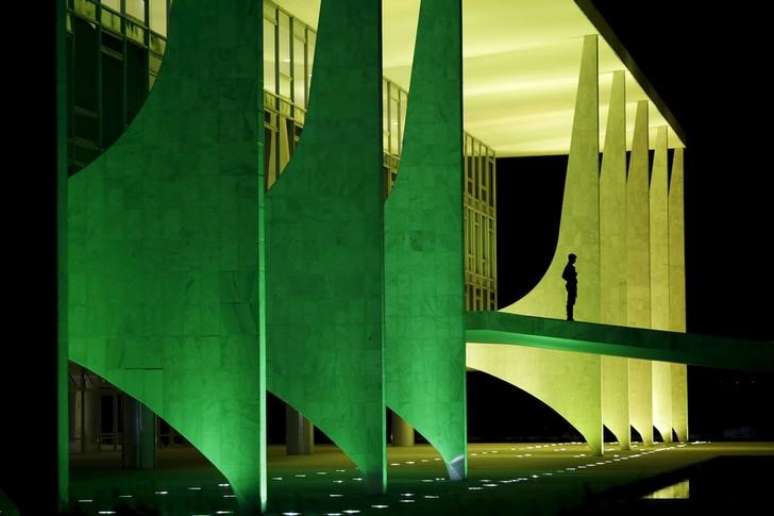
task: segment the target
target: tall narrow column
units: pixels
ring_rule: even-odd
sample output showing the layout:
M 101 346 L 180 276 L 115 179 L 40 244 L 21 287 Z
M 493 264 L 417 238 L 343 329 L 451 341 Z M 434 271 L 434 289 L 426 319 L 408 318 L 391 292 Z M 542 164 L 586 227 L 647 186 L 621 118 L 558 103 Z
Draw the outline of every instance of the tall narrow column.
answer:
M 649 175 L 649 160 L 648 156 L 649 138 L 648 101 L 644 100 L 637 103 L 634 133 L 626 186 L 626 238 L 627 326 L 646 328 L 650 327 L 650 273 Z M 652 445 L 652 368 L 649 361 L 629 359 L 629 385 L 630 423 L 640 434 L 645 446 Z
M 641 437 L 643 446 L 649 446 L 653 445 L 652 376 L 652 364 L 649 360 L 629 359 L 629 388 L 630 418 L 631 426 L 635 428 Z
M 156 429 L 155 414 L 139 401 L 125 395 L 123 401 L 122 465 L 124 469 L 138 469 L 145 470 L 154 469 L 156 465 Z
M 613 75 L 600 179 L 600 315 L 602 323 L 621 326 L 626 324 L 626 131 L 625 71 L 615 71 Z M 602 356 L 602 402 L 603 423 L 617 438 L 622 448 L 630 448 L 628 384 L 628 359 L 618 357 Z
M 626 190 L 626 238 L 627 326 L 645 328 L 649 328 L 651 323 L 650 266 L 650 257 L 649 186 L 648 167 L 649 169 L 648 101 L 644 100 L 637 104 L 633 142 L 629 165 Z
M 286 405 L 286 450 L 288 455 L 311 455 L 314 450 L 314 425 L 298 411 L 289 405 Z
M 79 395 L 81 397 L 78 416 L 76 416 L 80 424 L 80 451 L 83 453 L 98 451 L 99 441 L 100 401 L 100 393 L 96 378 L 89 375 L 82 370 L 81 378 L 82 384 L 82 389 Z
M 394 412 L 391 412 L 392 446 L 406 447 L 415 445 L 415 440 L 414 429 L 409 423 Z
M 670 327 L 671 331 L 686 332 L 685 266 L 684 207 L 684 149 L 675 147 L 672 165 L 668 198 L 669 208 L 669 273 L 670 305 Z M 684 442 L 688 440 L 688 427 L 687 368 L 686 364 L 671 364 L 672 374 L 672 424 L 679 441 Z
M 650 210 L 650 259 L 651 327 L 660 330 L 668 330 L 670 325 L 669 245 L 668 180 L 668 135 L 666 126 L 662 126 L 657 129 L 651 177 L 649 202 Z M 665 442 L 672 442 L 672 397 L 671 364 L 654 360 L 652 367 L 653 424 L 658 430 Z
M 654 155 L 650 185 L 649 207 L 650 273 L 651 323 L 652 329 L 663 330 L 668 329 L 670 324 L 669 271 L 668 178 L 667 151 L 668 153 L 667 126 L 662 126 L 657 129 Z

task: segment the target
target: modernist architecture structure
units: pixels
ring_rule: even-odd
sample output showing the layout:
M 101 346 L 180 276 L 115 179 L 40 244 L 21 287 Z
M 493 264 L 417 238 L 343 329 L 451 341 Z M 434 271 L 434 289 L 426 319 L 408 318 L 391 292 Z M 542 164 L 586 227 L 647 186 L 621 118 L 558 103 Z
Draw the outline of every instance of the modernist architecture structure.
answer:
M 136 466 L 153 464 L 154 413 L 166 421 L 160 431 L 167 443 L 181 433 L 228 478 L 243 508 L 266 504 L 266 391 L 289 404 L 289 449 L 309 452 L 310 421 L 321 428 L 363 472 L 369 490 L 385 489 L 386 408 L 394 412 L 393 442 L 410 445 L 414 426 L 440 453 L 452 480 L 467 475 L 465 369 L 485 371 L 533 394 L 557 411 L 583 435 L 594 453 L 604 454 L 603 425 L 626 447 L 633 427 L 646 447 L 652 443 L 654 426 L 664 441 L 688 439 L 686 362 L 744 367 L 755 363 L 755 353 L 728 359 L 726 341 L 700 342 L 686 335 L 683 203 L 683 146 L 679 126 L 653 92 L 647 95 L 638 72 L 623 65 L 620 47 L 604 25 L 590 23 L 591 3 L 571 0 L 450 2 L 439 0 L 368 2 L 359 0 L 210 2 L 154 0 L 68 0 L 63 4 L 61 54 L 68 62 L 59 89 L 69 131 L 60 164 L 67 173 L 61 230 L 67 239 L 60 270 L 67 283 L 64 348 L 70 360 L 69 434 L 73 452 L 117 442 L 117 402 L 101 399 L 125 393 L 124 456 Z M 534 291 L 498 312 L 496 254 L 496 157 L 569 153 L 559 236 L 554 259 Z M 575 323 L 564 321 L 564 289 L 560 271 L 569 252 L 577 253 L 580 284 Z

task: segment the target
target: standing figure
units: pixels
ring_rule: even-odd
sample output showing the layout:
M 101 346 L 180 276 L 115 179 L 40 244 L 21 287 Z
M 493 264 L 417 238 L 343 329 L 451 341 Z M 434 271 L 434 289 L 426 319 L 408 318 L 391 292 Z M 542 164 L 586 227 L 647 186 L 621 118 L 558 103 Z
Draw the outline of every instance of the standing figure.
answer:
M 567 303 L 566 307 L 567 313 L 567 320 L 572 321 L 574 320 L 573 315 L 573 310 L 577 295 L 577 273 L 574 266 L 577 256 L 573 253 L 568 254 L 568 262 L 563 271 L 562 276 L 566 283 L 567 295 Z

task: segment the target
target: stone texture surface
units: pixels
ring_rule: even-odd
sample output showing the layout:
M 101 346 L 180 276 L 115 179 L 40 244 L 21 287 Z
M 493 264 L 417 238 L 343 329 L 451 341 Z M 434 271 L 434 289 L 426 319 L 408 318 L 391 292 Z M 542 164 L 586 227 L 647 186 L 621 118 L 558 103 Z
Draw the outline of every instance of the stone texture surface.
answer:
M 451 478 L 462 478 L 466 472 L 466 409 L 465 376 L 463 235 L 462 91 L 461 1 L 422 0 L 412 72 L 403 152 L 397 180 L 385 205 L 386 299 L 386 328 L 385 351 L 386 396 L 388 406 L 411 424 L 438 450 L 446 464 Z
M 254 509 L 265 501 L 265 477 L 262 334 L 260 327 L 263 316 L 260 241 L 264 219 L 260 209 L 262 194 L 262 107 L 258 93 L 262 90 L 261 45 L 260 3 L 239 0 L 225 4 L 178 1 L 171 12 L 170 36 L 162 71 L 145 105 L 122 136 L 101 157 L 69 180 L 69 207 L 70 359 L 99 374 L 152 409 L 185 436 L 228 478 L 244 510 Z
M 575 319 L 581 321 L 600 322 L 599 295 L 600 291 L 599 188 L 599 118 L 598 35 L 584 36 L 581 58 L 578 88 L 574 113 L 571 143 L 566 176 L 558 240 L 555 253 L 547 271 L 536 287 L 525 296 L 502 310 L 511 313 L 561 319 L 566 319 L 565 307 L 567 295 L 562 275 L 569 252 L 578 255 L 576 266 L 578 274 L 578 295 L 575 307 Z M 501 269 L 509 264 L 500 264 Z
M 303 136 L 294 155 L 267 195 L 268 233 L 268 340 L 268 385 L 270 390 L 299 411 L 327 434 L 363 472 L 370 490 L 381 491 L 386 487 L 385 458 L 386 435 L 383 360 L 384 289 L 384 211 L 382 161 L 381 71 L 381 3 L 355 0 L 325 0 L 321 6 L 309 108 Z

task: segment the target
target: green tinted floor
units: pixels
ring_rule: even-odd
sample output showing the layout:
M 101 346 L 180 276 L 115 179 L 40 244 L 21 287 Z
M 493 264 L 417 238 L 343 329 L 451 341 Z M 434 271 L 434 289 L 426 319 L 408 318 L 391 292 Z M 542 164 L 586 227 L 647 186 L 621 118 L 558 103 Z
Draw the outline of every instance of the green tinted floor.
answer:
M 557 514 L 564 509 L 576 507 L 590 496 L 610 488 L 657 476 L 721 455 L 774 455 L 774 443 L 700 443 L 659 445 L 653 448 L 624 451 L 612 450 L 602 458 L 590 456 L 584 443 L 523 444 L 470 444 L 470 479 L 461 483 L 445 480 L 444 467 L 438 455 L 428 445 L 388 449 L 390 488 L 385 495 L 363 495 L 363 480 L 351 462 L 333 446 L 318 446 L 313 456 L 285 456 L 283 447 L 269 447 L 270 514 L 277 514 L 536 514 Z M 96 456 L 74 458 L 72 466 L 72 494 L 75 507 L 84 514 L 121 514 L 120 504 L 134 508 L 158 508 L 161 515 L 236 514 L 236 503 L 226 482 L 205 460 L 191 448 L 159 450 L 159 468 L 148 473 L 116 470 L 120 458 L 117 452 L 104 452 Z

